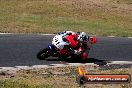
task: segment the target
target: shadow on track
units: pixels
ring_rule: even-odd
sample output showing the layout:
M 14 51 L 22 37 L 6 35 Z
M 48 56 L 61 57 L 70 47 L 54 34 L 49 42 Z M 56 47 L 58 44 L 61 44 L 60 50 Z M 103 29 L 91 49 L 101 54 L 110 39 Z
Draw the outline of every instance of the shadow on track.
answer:
M 101 60 L 93 58 L 87 58 L 86 60 L 82 60 L 69 58 L 56 58 L 54 59 L 45 59 L 48 61 L 63 61 L 69 63 L 84 63 L 82 64 L 89 63 L 93 63 L 99 65 L 106 65 L 108 62 L 109 64 L 109 62 L 105 60 Z

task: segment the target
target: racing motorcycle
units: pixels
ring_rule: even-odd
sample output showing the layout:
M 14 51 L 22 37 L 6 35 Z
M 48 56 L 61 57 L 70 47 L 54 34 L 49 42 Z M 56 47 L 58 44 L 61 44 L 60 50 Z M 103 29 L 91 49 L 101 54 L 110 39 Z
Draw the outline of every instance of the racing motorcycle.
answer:
M 52 44 L 48 45 L 48 47 L 46 47 L 46 48 L 42 50 L 37 53 L 37 58 L 40 60 L 44 60 L 49 57 L 52 56 L 52 57 L 65 58 L 69 58 L 67 57 L 74 58 L 84 60 L 88 59 L 87 58 L 87 54 L 85 53 L 89 51 L 91 47 L 87 47 L 85 44 L 87 44 L 83 42 L 79 45 L 81 46 L 80 47 L 76 47 L 75 49 L 75 47 L 71 47 L 70 44 L 72 43 L 71 40 L 64 38 L 60 35 L 57 35 L 53 37 Z M 97 40 L 95 37 L 90 37 L 90 42 L 91 44 L 95 44 Z M 77 54 L 75 54 L 74 49 L 78 50 L 81 49 L 81 53 Z M 83 43 L 84 43 L 84 45 L 83 47 Z

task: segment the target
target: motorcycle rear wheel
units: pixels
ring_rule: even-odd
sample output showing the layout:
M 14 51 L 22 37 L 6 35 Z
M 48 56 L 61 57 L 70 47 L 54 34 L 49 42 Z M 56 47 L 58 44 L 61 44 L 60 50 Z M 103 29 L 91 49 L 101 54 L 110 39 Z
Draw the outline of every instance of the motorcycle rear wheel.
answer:
M 50 51 L 47 47 L 46 49 L 44 49 L 38 52 L 37 54 L 37 58 L 40 60 L 44 60 L 49 57 L 51 52 Z

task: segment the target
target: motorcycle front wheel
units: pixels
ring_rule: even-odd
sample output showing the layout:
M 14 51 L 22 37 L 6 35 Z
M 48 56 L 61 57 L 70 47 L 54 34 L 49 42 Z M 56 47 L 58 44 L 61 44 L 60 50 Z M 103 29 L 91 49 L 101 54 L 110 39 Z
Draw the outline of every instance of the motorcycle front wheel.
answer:
M 40 60 L 44 60 L 50 56 L 51 54 L 50 55 L 51 51 L 47 48 L 45 49 L 44 49 L 38 52 L 37 54 L 37 58 Z

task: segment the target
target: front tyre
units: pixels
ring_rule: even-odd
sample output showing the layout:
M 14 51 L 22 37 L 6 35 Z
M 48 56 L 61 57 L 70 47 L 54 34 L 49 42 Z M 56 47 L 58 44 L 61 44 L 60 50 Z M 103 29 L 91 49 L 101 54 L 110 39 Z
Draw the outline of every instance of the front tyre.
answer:
M 44 49 L 38 52 L 37 54 L 37 58 L 40 60 L 44 60 L 50 56 L 51 56 L 51 52 L 50 49 L 46 48 L 47 49 Z

